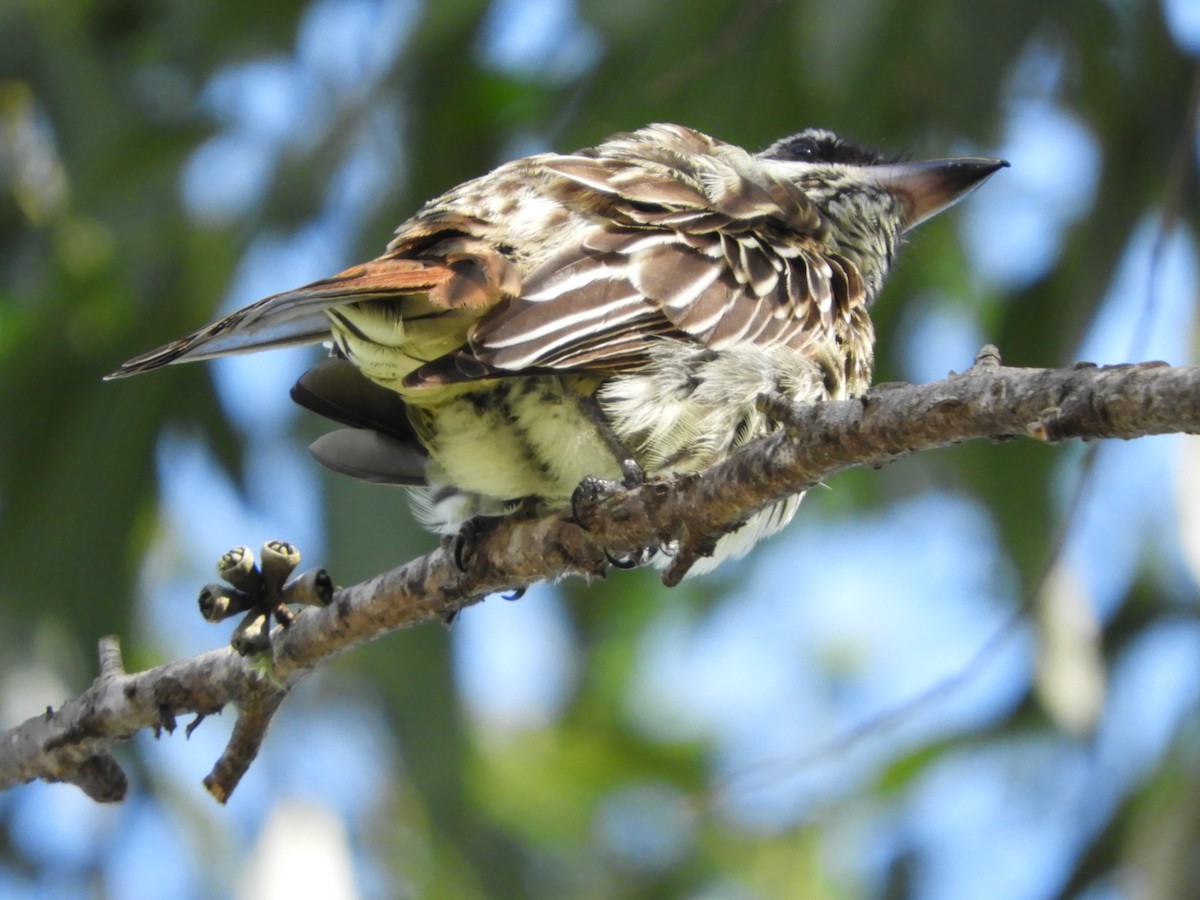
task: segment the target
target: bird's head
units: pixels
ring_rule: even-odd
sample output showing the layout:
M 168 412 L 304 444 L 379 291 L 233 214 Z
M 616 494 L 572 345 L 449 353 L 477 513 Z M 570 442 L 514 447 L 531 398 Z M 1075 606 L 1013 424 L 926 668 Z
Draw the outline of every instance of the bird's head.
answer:
M 970 157 L 907 161 L 889 158 L 845 140 L 827 130 L 814 128 L 783 138 L 756 155 L 776 176 L 796 183 L 826 218 L 836 248 L 858 265 L 868 283 L 871 296 L 875 295 L 891 262 L 902 234 L 958 201 L 1008 162 L 998 158 Z

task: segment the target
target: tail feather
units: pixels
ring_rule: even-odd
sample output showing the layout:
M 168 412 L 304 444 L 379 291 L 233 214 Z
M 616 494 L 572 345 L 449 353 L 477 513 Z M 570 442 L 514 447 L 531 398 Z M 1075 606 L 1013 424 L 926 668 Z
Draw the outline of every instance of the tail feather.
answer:
M 317 343 L 328 338 L 330 330 L 327 317 L 322 313 L 318 316 L 308 316 L 304 320 L 274 323 L 270 328 L 248 329 L 238 328 L 239 323 L 224 319 L 192 334 L 130 359 L 113 372 L 105 376 L 105 380 L 118 379 L 159 368 L 172 363 L 196 361 L 260 350 Z
M 330 278 L 293 290 L 267 297 L 189 335 L 131 359 L 107 376 L 106 380 L 126 377 L 178 362 L 196 361 L 264 349 L 310 344 L 329 339 L 331 332 L 327 310 L 343 305 L 370 300 L 388 300 L 418 293 L 426 293 L 445 284 L 454 273 L 443 263 L 423 260 L 382 258 L 346 270 Z
M 291 397 L 299 405 L 326 418 L 357 429 L 369 429 L 399 440 L 416 442 L 415 433 L 409 421 L 407 407 L 400 395 L 371 381 L 353 364 L 344 358 L 334 357 L 322 361 L 305 372 L 291 389 Z
M 372 483 L 406 486 L 426 486 L 425 470 L 427 461 L 423 448 L 414 440 L 407 441 L 393 438 L 375 431 L 365 429 L 345 428 L 325 434 L 310 445 L 309 452 L 320 463 L 331 470 Z

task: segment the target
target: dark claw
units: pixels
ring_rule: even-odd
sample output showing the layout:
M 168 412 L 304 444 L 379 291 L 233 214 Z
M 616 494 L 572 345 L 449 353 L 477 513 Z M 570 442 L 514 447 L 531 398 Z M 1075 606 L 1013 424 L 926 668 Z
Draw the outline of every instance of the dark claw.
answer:
M 206 717 L 206 714 L 202 713 L 197 713 L 195 717 L 185 728 L 185 738 L 190 738 L 191 734 L 195 731 Z
M 464 524 L 463 528 L 454 536 L 453 543 L 453 558 L 456 566 L 460 572 L 467 572 L 467 562 L 469 558 L 468 538 L 465 532 L 469 523 Z
M 610 565 L 616 568 L 626 570 L 635 568 L 639 564 L 635 556 L 621 557 L 615 557 L 605 548 L 604 554 Z
M 615 557 L 605 548 L 604 554 L 609 563 L 615 568 L 627 570 L 639 567 L 647 562 L 658 552 L 658 548 L 651 547 L 640 550 L 625 557 Z
M 579 511 L 579 506 L 581 495 L 582 483 L 572 493 L 570 500 L 571 519 L 583 530 L 589 530 L 583 519 Z
M 454 562 L 459 571 L 466 573 L 475 552 L 475 547 L 480 538 L 486 534 L 501 521 L 503 517 L 483 516 L 477 516 L 464 522 L 459 531 L 452 539 L 452 550 Z
M 522 598 L 527 593 L 527 588 L 521 587 L 500 595 L 505 601 L 513 602 Z

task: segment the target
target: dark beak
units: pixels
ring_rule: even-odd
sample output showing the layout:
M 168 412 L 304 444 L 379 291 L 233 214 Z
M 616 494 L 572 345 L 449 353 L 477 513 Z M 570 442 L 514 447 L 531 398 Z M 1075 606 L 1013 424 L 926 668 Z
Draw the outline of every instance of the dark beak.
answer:
M 998 169 L 1010 166 L 1007 161 L 995 158 L 952 158 L 913 162 L 886 164 L 869 167 L 866 172 L 869 178 L 903 200 L 907 208 L 903 223 L 903 230 L 910 229 L 962 199 Z

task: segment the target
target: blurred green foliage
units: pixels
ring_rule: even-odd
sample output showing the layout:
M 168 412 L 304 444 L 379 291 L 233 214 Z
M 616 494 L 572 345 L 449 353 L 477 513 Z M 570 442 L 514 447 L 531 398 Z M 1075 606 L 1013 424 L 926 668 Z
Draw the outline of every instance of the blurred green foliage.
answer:
M 291 54 L 303 3 L 11 0 L 0 9 L 0 644 L 6 668 L 27 664 L 53 646 L 55 669 L 77 690 L 88 682 L 96 637 L 122 633 L 136 661 L 161 655 L 135 619 L 138 570 L 159 526 L 155 450 L 165 428 L 203 435 L 220 460 L 240 479 L 245 437 L 229 424 L 203 365 L 113 385 L 99 380 L 119 362 L 209 320 L 255 234 L 292 231 L 317 213 L 353 124 L 373 105 L 393 105 L 403 126 L 404 168 L 359 233 L 355 259 L 377 254 L 393 226 L 427 197 L 491 167 L 529 135 L 569 150 L 650 121 L 679 121 L 753 148 L 814 123 L 881 145 L 935 156 L 965 146 L 995 148 L 1003 137 L 1006 89 L 1029 48 L 1048 45 L 1063 61 L 1057 100 L 1088 124 L 1104 154 L 1095 204 L 1067 233 L 1052 271 L 1009 291 L 970 278 L 952 221 L 938 220 L 918 235 L 878 307 L 879 380 L 902 376 L 897 335 L 904 311 L 917 296 L 974 294 L 986 332 L 1013 365 L 1069 364 L 1135 225 L 1166 201 L 1195 229 L 1200 209 L 1192 183 L 1166 179 L 1181 139 L 1194 164 L 1194 136 L 1184 130 L 1196 63 L 1171 42 L 1157 2 L 890 0 L 582 0 L 578 12 L 600 41 L 597 61 L 565 74 L 508 71 L 482 63 L 480 43 L 487 2 L 428 2 L 379 88 L 350 106 L 311 109 L 317 137 L 284 153 L 260 202 L 230 222 L 197 224 L 179 199 L 181 172 L 196 149 L 220 129 L 199 100 L 206 83 L 225 66 Z M 732 585 L 724 572 L 666 595 L 648 573 L 633 573 L 599 584 L 562 587 L 584 653 L 575 694 L 561 722 L 483 751 L 453 685 L 446 632 L 429 626 L 355 652 L 336 665 L 367 686 L 399 736 L 412 793 L 396 800 L 384 829 L 404 819 L 431 847 L 423 887 L 426 896 L 695 896 L 702 886 L 735 876 L 761 896 L 849 896 L 822 868 L 819 824 L 761 838 L 702 817 L 687 864 L 648 874 L 613 868 L 587 850 L 596 803 L 629 780 L 662 778 L 693 799 L 709 790 L 705 746 L 656 744 L 632 728 L 620 713 L 642 627 L 663 604 L 682 604 L 699 615 Z M 850 473 L 807 513 L 884 505 L 922 485 L 950 486 L 981 498 L 993 513 L 1004 554 L 1027 589 L 1047 561 L 1059 519 L 1052 473 L 1057 453 L 1031 444 L 965 446 L 882 472 Z M 411 526 L 396 493 L 326 478 L 330 568 L 345 581 L 400 563 L 431 543 Z M 1072 890 L 1141 852 L 1148 822 L 1171 817 L 1192 853 L 1198 777 L 1183 761 L 1166 766 L 1075 863 Z M 875 789 L 896 792 L 943 751 L 940 744 L 893 763 Z M 1042 724 L 1041 714 L 1027 702 L 995 731 L 1000 737 Z M 896 866 L 890 896 L 906 896 L 903 865 Z

